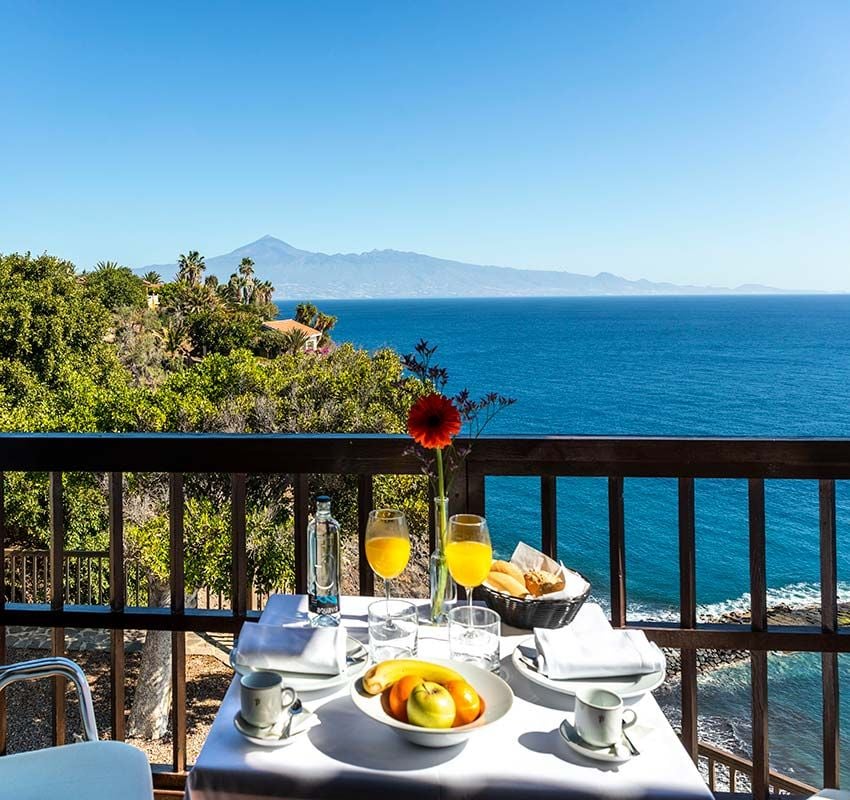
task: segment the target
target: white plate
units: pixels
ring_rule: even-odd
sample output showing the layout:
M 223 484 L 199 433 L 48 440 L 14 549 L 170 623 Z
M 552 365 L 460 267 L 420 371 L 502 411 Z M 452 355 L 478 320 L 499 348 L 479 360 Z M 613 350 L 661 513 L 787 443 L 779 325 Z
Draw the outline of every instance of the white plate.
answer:
M 272 729 L 262 729 L 254 727 L 242 719 L 240 712 L 237 712 L 234 717 L 234 726 L 239 733 L 247 740 L 253 744 L 263 747 L 277 748 L 287 746 L 303 736 L 311 726 L 297 728 L 290 736 L 283 738 L 279 735 L 275 735 Z
M 339 687 L 362 676 L 371 664 L 367 648 L 361 643 L 349 635 L 346 642 L 347 650 L 347 666 L 344 672 L 337 675 L 325 676 L 265 669 L 259 671 L 274 672 L 282 677 L 285 685 L 300 693 L 324 691 Z M 230 658 L 230 665 L 238 675 L 242 675 L 257 670 L 235 662 L 238 646 L 231 651 Z
M 621 676 L 606 678 L 592 678 L 561 680 L 551 679 L 537 671 L 536 666 L 537 652 L 533 635 L 518 644 L 512 653 L 512 663 L 519 673 L 532 682 L 557 692 L 568 695 L 575 695 L 577 691 L 590 687 L 600 687 L 614 692 L 624 699 L 639 697 L 654 690 L 664 682 L 666 673 L 663 669 L 655 672 L 641 675 Z
M 477 731 L 502 719 L 513 706 L 513 693 L 508 684 L 496 675 L 474 664 L 441 659 L 426 659 L 430 663 L 438 664 L 455 670 L 479 693 L 484 703 L 484 712 L 477 720 L 466 725 L 447 729 L 429 729 L 401 722 L 392 717 L 384 708 L 381 695 L 369 695 L 364 691 L 360 680 L 353 682 L 350 691 L 352 699 L 359 710 L 372 719 L 393 729 L 398 735 L 419 746 L 435 748 L 449 747 L 464 742 Z
M 601 748 L 589 745 L 580 738 L 576 730 L 568 721 L 564 720 L 559 728 L 559 733 L 569 747 L 575 752 L 592 760 L 613 763 L 623 763 L 628 761 L 632 758 L 627 743 L 623 740 L 613 747 Z

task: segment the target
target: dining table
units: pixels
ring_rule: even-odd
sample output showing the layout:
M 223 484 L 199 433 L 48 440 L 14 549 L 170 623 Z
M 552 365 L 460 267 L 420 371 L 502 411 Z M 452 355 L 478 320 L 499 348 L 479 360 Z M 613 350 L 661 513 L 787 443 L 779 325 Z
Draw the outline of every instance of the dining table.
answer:
M 407 742 L 389 727 L 364 715 L 353 703 L 348 685 L 301 696 L 304 707 L 315 714 L 318 723 L 286 746 L 272 749 L 249 743 L 235 729 L 233 720 L 241 702 L 238 675 L 233 678 L 186 783 L 189 800 L 234 800 L 339 798 L 343 800 L 457 800 L 476 797 L 497 800 L 591 800 L 595 798 L 658 800 L 708 800 L 713 797 L 651 692 L 627 702 L 639 719 L 628 732 L 640 754 L 621 764 L 593 761 L 570 750 L 558 731 L 563 719 L 573 720 L 574 698 L 532 682 L 517 671 L 510 659 L 514 648 L 532 632 L 502 625 L 500 644 L 500 673 L 514 691 L 514 704 L 504 718 L 475 732 L 465 743 L 442 749 L 423 748 Z M 305 595 L 271 595 L 259 621 L 266 625 L 308 625 Z M 427 624 L 428 601 L 411 600 L 420 607 L 419 658 L 449 658 L 447 629 Z M 368 642 L 367 608 L 376 598 L 344 595 L 341 602 L 342 623 L 353 638 Z

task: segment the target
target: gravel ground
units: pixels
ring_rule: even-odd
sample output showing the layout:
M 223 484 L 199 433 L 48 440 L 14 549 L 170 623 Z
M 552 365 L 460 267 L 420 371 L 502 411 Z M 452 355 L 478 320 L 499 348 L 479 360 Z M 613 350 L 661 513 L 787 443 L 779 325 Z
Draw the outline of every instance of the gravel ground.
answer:
M 187 758 L 190 764 L 196 759 L 232 677 L 232 670 L 211 656 L 189 655 L 187 659 Z M 51 746 L 51 681 L 35 681 L 11 686 L 8 690 L 8 753 L 20 752 Z M 109 654 L 101 652 L 76 652 L 70 655 L 84 670 L 91 686 L 100 738 L 110 738 L 109 669 Z M 169 734 L 160 741 L 133 739 L 127 740 L 146 752 L 151 763 L 171 765 L 172 742 Z M 129 714 L 139 668 L 140 653 L 127 653 L 126 658 L 126 709 Z M 75 692 L 69 688 L 66 715 L 68 742 L 82 733 Z M 13 649 L 8 652 L 12 660 L 19 661 L 45 656 L 44 650 Z

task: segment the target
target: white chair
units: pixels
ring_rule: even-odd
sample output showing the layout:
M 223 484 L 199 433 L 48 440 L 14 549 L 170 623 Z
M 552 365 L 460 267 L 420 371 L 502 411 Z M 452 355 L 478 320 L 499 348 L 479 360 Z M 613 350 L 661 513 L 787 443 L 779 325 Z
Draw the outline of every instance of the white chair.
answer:
M 151 773 L 147 758 L 140 750 L 123 742 L 99 740 L 90 690 L 83 672 L 74 662 L 64 658 L 52 657 L 22 662 L 0 667 L 0 693 L 13 682 L 56 676 L 70 680 L 76 687 L 86 741 L 58 747 L 0 757 L 0 798 L 19 800 L 41 800 L 45 798 L 60 797 L 66 800 L 152 800 L 153 794 Z

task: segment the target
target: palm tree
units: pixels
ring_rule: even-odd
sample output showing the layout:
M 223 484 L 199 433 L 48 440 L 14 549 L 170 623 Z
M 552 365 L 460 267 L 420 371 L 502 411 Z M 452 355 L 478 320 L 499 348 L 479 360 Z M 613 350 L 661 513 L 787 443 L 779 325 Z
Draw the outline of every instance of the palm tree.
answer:
M 184 282 L 194 286 L 200 284 L 201 276 L 205 268 L 204 257 L 197 251 L 190 251 L 188 255 L 180 254 L 178 261 L 178 281 Z
M 219 280 L 217 276 L 213 275 L 208 275 L 204 281 L 204 285 L 214 291 L 218 288 L 219 284 Z
M 241 261 L 238 270 L 241 277 L 241 301 L 246 305 L 250 304 L 252 300 L 255 286 L 254 271 L 254 261 L 248 257 L 244 257 Z
M 255 284 L 252 300 L 257 304 L 267 304 L 271 302 L 271 299 L 274 289 L 273 285 L 268 281 L 262 281 Z
M 164 341 L 165 349 L 173 359 L 183 362 L 188 361 L 191 356 L 193 346 L 189 334 L 189 328 L 182 314 L 176 313 L 168 316 L 164 329 Z
M 308 341 L 308 336 L 302 331 L 298 329 L 293 329 L 281 334 L 283 338 L 283 346 L 284 352 L 294 355 L 304 350 Z
M 155 271 L 148 271 L 143 277 L 144 281 L 149 284 L 157 284 L 161 283 L 161 276 Z
M 96 272 L 103 272 L 116 270 L 119 268 L 119 264 L 114 261 L 99 261 L 96 265 Z
M 235 304 L 241 303 L 241 289 L 240 278 L 236 273 L 232 273 L 224 290 L 228 299 Z
M 295 317 L 296 321 L 314 328 L 314 318 L 319 314 L 317 307 L 311 303 L 301 303 L 296 306 L 296 313 Z
M 241 275 L 247 280 L 253 279 L 254 275 L 254 266 L 255 262 L 249 257 L 244 257 L 241 261 L 238 270 L 240 275 Z

